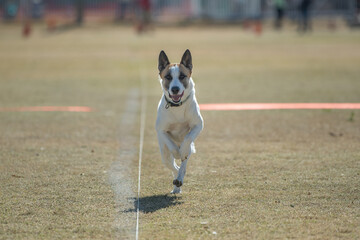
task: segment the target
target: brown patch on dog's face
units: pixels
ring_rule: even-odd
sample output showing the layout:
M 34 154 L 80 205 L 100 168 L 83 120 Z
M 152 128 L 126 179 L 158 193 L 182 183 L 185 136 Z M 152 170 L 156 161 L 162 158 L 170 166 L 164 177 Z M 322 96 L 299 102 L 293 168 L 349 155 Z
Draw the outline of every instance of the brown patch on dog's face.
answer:
M 186 89 L 187 87 L 188 86 L 192 71 L 186 67 L 182 64 L 180 64 L 179 67 L 180 72 L 179 77 L 179 79 L 184 86 Z

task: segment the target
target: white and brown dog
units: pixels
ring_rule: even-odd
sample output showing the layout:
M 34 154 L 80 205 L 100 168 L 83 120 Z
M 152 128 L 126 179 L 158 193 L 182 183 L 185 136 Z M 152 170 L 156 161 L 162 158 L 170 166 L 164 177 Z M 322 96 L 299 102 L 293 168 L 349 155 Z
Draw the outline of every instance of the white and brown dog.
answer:
M 180 64 L 171 64 L 167 56 L 164 51 L 160 52 L 158 64 L 160 82 L 163 90 L 163 95 L 159 103 L 157 113 L 156 128 L 161 155 L 163 163 L 172 171 L 175 179 L 173 181 L 174 188 L 172 193 L 180 193 L 186 171 L 186 166 L 190 156 L 195 150 L 194 141 L 203 129 L 203 121 L 195 95 L 194 83 L 191 77 L 192 71 L 192 59 L 190 51 L 186 50 L 181 60 Z M 181 159 L 181 167 L 176 164 L 175 159 Z

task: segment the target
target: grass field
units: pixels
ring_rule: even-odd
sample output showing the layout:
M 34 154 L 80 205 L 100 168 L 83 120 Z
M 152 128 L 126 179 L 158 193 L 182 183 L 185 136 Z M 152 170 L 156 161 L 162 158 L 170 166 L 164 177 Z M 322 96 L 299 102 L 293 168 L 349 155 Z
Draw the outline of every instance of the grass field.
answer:
M 88 113 L 50 112 L 0 112 L 0 239 L 135 239 L 135 198 L 137 192 L 140 108 L 143 90 L 146 94 L 146 122 L 142 163 L 139 239 L 360 239 L 360 110 L 295 110 L 202 112 L 206 126 L 196 142 L 197 152 L 190 159 L 182 195 L 168 195 L 172 188 L 172 175 L 161 163 L 154 126 L 157 104 L 162 94 L 157 78 L 157 58 L 161 48 L 166 51 L 171 61 L 178 62 L 186 47 L 192 51 L 198 101 L 202 103 L 253 102 L 360 102 L 360 32 L 343 29 L 336 32 L 319 31 L 302 37 L 290 30 L 279 33 L 267 31 L 259 38 L 234 26 L 209 28 L 194 27 L 173 29 L 169 28 L 159 29 L 150 35 L 138 36 L 128 27 L 90 27 L 52 34 L 45 33 L 43 26 L 37 26 L 30 39 L 22 39 L 18 27 L 7 25 L 0 25 L 0 107 L 43 106 L 90 106 L 96 111 Z M 116 162 L 126 178 L 126 185 L 119 183 L 130 195 L 115 192 L 111 178 Z M 130 123 L 125 122 L 130 116 L 136 116 Z

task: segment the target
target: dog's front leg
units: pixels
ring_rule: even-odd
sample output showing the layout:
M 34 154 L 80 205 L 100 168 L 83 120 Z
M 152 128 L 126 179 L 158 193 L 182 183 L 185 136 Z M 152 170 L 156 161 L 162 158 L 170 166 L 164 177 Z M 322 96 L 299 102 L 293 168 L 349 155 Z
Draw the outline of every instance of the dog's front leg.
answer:
M 194 142 L 196 138 L 200 133 L 203 128 L 203 126 L 202 122 L 193 127 L 190 132 L 186 135 L 180 147 L 180 156 L 182 161 L 183 161 L 189 158 L 190 154 L 191 154 L 193 149 L 191 148 L 194 148 L 193 143 Z
M 203 128 L 203 126 L 202 122 L 198 124 L 186 135 L 186 136 L 180 147 L 181 161 L 182 161 L 178 174 L 177 179 L 174 180 L 173 184 L 177 187 L 178 187 L 182 186 L 184 177 L 186 173 L 186 169 L 187 163 L 193 150 L 195 150 L 194 143 L 193 143 L 196 138 L 199 134 Z
M 165 132 L 161 130 L 159 130 L 158 132 L 157 130 L 159 142 L 160 145 L 160 142 L 164 143 L 167 147 L 175 159 L 180 159 L 180 152 L 178 147 L 171 139 L 168 133 Z
M 163 162 L 170 170 L 172 170 L 174 178 L 178 177 L 179 168 L 176 163 L 173 157 L 180 158 L 180 156 L 179 149 L 166 133 L 160 130 L 159 132 L 158 130 L 158 138 L 160 149 L 161 154 Z M 174 189 L 170 192 L 174 194 L 181 193 L 181 188 L 174 185 Z
M 186 173 L 186 166 L 189 159 L 189 156 L 188 158 L 182 161 L 178 174 L 177 178 L 173 181 L 173 184 L 177 187 L 178 187 L 182 186 L 184 177 Z
M 169 168 L 172 172 L 175 179 L 178 175 L 179 167 L 176 163 L 167 146 L 160 141 L 159 141 L 161 156 L 163 162 L 165 166 Z

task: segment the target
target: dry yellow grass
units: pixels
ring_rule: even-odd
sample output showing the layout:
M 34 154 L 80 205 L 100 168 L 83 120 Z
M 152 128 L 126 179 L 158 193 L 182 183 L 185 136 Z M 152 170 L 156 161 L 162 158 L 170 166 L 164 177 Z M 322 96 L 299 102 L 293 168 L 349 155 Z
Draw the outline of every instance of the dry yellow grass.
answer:
M 163 48 L 173 62 L 179 61 L 185 48 L 191 49 L 194 60 L 194 76 L 199 103 L 222 102 L 360 102 L 360 43 L 360 33 L 344 30 L 333 33 L 322 31 L 301 37 L 290 31 L 279 33 L 267 32 L 259 38 L 236 27 L 208 28 L 159 29 L 151 35 L 136 36 L 131 29 L 122 27 L 84 28 L 56 34 L 46 34 L 41 26 L 36 26 L 34 34 L 29 40 L 21 39 L 18 27 L 1 25 L 0 42 L 0 107 L 51 105 L 84 105 L 97 109 L 92 113 L 16 113 L 0 112 L 0 239 L 90 239 L 115 239 L 119 233 L 115 223 L 122 214 L 134 214 L 132 209 L 123 209 L 116 201 L 108 179 L 112 162 L 118 161 L 121 140 L 131 137 L 122 135 L 119 129 L 129 89 L 140 89 L 140 69 L 145 72 L 148 100 L 143 161 L 140 224 L 140 239 L 250 239 L 299 238 L 330 239 L 334 238 L 359 239 L 360 211 L 360 112 L 348 110 L 325 111 L 319 110 L 250 111 L 244 112 L 202 112 L 206 127 L 196 143 L 198 152 L 190 159 L 182 195 L 167 195 L 172 186 L 171 174 L 161 163 L 154 127 L 157 103 L 161 95 L 160 86 L 157 80 L 157 55 Z M 137 156 L 134 155 L 129 175 L 136 191 L 137 175 Z M 130 135 L 138 138 L 138 131 Z

